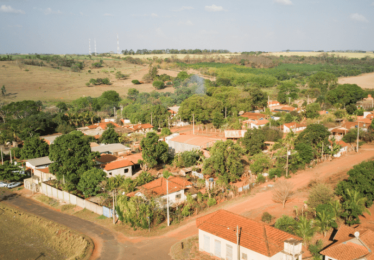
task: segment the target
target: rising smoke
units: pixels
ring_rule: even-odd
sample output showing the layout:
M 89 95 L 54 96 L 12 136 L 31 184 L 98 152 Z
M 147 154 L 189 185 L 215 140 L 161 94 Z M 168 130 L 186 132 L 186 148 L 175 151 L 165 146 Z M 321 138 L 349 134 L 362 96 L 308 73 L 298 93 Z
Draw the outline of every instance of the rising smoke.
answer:
M 204 82 L 204 78 L 201 77 L 197 75 L 192 75 L 190 78 L 189 83 L 197 85 L 196 86 L 195 93 L 200 95 L 204 95 L 206 92 L 206 90 Z

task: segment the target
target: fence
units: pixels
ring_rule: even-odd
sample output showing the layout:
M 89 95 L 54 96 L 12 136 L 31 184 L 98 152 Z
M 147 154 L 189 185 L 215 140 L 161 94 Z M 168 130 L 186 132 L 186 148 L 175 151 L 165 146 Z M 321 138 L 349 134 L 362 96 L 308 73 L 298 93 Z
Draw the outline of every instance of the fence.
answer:
M 89 201 L 82 199 L 72 194 L 57 189 L 42 182 L 41 187 L 41 192 L 45 195 L 49 197 L 57 199 L 73 205 L 76 205 L 82 208 L 85 208 L 95 213 L 100 215 L 104 215 L 103 212 L 107 209 L 110 211 L 110 214 L 106 214 L 109 216 L 112 216 L 112 212 L 108 208 L 101 206 L 98 205 Z

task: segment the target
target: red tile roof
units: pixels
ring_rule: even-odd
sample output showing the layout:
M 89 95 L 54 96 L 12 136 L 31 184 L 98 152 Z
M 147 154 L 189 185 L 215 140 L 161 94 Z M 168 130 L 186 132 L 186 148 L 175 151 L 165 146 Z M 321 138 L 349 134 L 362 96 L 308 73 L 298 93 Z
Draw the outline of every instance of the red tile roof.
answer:
M 358 228 L 349 227 L 345 225 L 342 225 L 334 237 L 335 242 L 319 253 L 326 256 L 341 260 L 351 260 L 360 258 L 364 256 L 370 260 L 374 259 L 373 251 L 374 249 L 374 232 L 370 230 Z M 353 235 L 357 230 L 359 233 L 359 240 Z
M 110 171 L 111 170 L 118 169 L 131 166 L 134 165 L 132 162 L 124 159 L 122 160 L 120 160 L 114 161 L 105 165 L 104 170 Z
M 119 125 L 113 122 L 100 122 L 102 123 L 98 123 L 88 126 L 89 129 L 95 129 L 99 127 L 101 127 L 104 131 L 107 128 L 108 124 L 111 124 L 115 126 L 116 127 L 120 127 Z
M 243 117 L 247 117 L 247 118 L 256 120 L 260 118 L 264 118 L 267 116 L 264 114 L 256 113 L 246 112 L 240 116 Z
M 179 135 L 170 140 L 170 141 L 182 143 L 199 146 L 200 147 L 204 147 L 204 148 L 208 146 L 211 147 L 216 141 L 225 140 L 221 138 L 214 138 L 196 135 Z
M 42 172 L 45 173 L 50 173 L 49 168 L 50 167 L 45 167 L 47 168 L 37 169 L 37 170 Z
M 169 113 L 173 114 L 177 114 L 178 113 L 172 110 L 168 110 Z
M 123 126 L 130 129 L 134 131 L 146 129 L 151 129 L 154 127 L 150 124 L 146 123 L 147 124 L 136 124 Z
M 241 229 L 241 246 L 266 256 L 270 257 L 284 250 L 284 241 L 292 238 L 302 242 L 302 239 L 298 237 L 282 231 L 264 223 L 247 218 L 221 209 L 213 213 L 197 219 L 196 224 L 199 229 L 229 241 L 236 244 L 236 228 L 238 225 Z
M 123 159 L 130 161 L 135 164 L 139 164 L 138 163 L 139 160 L 143 160 L 142 153 L 135 153 L 137 154 L 132 154 L 125 156 L 123 156 Z
M 127 194 L 127 196 L 131 197 L 135 195 L 139 191 L 145 193 L 152 194 L 158 196 L 162 196 L 167 194 L 166 183 L 166 179 L 162 177 L 160 178 L 155 180 L 139 187 L 138 186 L 138 191 L 133 192 Z M 178 192 L 179 191 L 184 189 L 188 186 L 192 186 L 192 183 L 183 178 L 179 177 L 172 176 L 168 178 L 168 193 Z
M 286 126 L 288 128 L 292 129 L 296 128 L 307 127 L 307 125 L 298 123 L 296 122 L 292 122 L 290 123 L 284 124 L 283 127 Z
M 259 126 L 262 125 L 264 125 L 268 123 L 269 121 L 265 119 L 261 120 L 257 120 L 250 122 L 252 123 Z

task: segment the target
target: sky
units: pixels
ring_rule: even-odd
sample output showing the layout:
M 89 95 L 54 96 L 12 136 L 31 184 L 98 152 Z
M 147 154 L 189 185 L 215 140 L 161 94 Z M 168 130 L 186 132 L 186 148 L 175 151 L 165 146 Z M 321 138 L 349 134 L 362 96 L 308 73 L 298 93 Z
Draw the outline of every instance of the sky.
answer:
M 87 54 L 89 50 L 89 39 L 91 39 L 91 51 L 94 51 L 94 38 L 98 52 L 117 51 L 117 33 L 119 37 L 120 50 L 129 49 L 227 49 L 232 52 L 251 51 L 314 50 L 374 50 L 374 0 L 205 0 L 191 0 L 187 1 L 173 0 L 104 0 L 67 0 L 61 1 L 39 0 L 0 0 L 0 53 L 24 53 Z

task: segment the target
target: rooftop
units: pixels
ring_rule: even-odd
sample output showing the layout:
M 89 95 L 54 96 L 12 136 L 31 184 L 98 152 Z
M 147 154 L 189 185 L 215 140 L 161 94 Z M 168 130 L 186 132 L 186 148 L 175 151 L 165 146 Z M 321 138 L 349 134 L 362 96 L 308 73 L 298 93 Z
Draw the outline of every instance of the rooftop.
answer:
M 53 143 L 56 138 L 62 135 L 61 133 L 57 133 L 52 135 L 41 136 L 38 138 L 43 139 L 44 139 L 46 143 L 50 144 L 49 145 Z
M 118 159 L 118 157 L 110 154 L 101 154 L 100 158 L 99 158 L 95 160 L 101 163 L 107 163 L 112 162 Z
M 107 152 L 119 152 L 127 150 L 129 150 L 131 149 L 119 143 L 116 143 L 114 144 L 101 145 L 97 146 L 91 147 L 91 151 L 94 152 L 104 153 Z
M 264 118 L 267 116 L 264 114 L 258 113 L 246 112 L 240 116 L 242 117 L 246 117 L 250 119 L 255 119 Z
M 113 122 L 100 122 L 102 123 L 98 123 L 88 126 L 89 129 L 95 129 L 99 127 L 104 130 L 108 127 L 108 124 L 111 124 L 115 126 L 116 127 L 120 127 L 119 125 Z
M 204 147 L 211 146 L 217 141 L 224 140 L 221 138 L 214 138 L 196 135 L 180 135 L 170 139 L 170 141 L 182 143 L 199 146 L 200 147 Z
M 118 169 L 131 166 L 134 164 L 132 162 L 124 159 L 122 159 L 120 160 L 114 161 L 106 164 L 104 168 L 104 170 L 110 171 L 111 170 Z
M 298 237 L 275 228 L 262 222 L 256 221 L 221 209 L 205 216 L 201 217 L 196 220 L 196 224 L 199 229 L 229 241 L 236 244 L 237 241 L 236 232 L 237 225 L 242 229 L 240 230 L 241 236 L 241 246 L 263 255 L 270 257 L 284 250 L 284 242 L 287 240 L 292 238 L 302 242 L 302 239 Z
M 49 158 L 48 156 L 44 157 L 36 158 L 32 159 L 28 159 L 27 162 L 34 166 L 44 165 L 53 163 Z
M 146 193 L 151 195 L 162 196 L 167 194 L 167 191 L 166 186 L 167 188 L 166 179 L 163 177 L 160 178 L 155 180 L 139 187 L 138 186 L 138 191 L 132 192 L 127 194 L 127 196 L 131 197 L 135 195 L 135 194 L 139 192 Z M 172 176 L 168 178 L 168 193 L 170 193 L 177 192 L 184 189 L 188 186 L 192 186 L 192 183 L 183 178 L 179 177 Z

